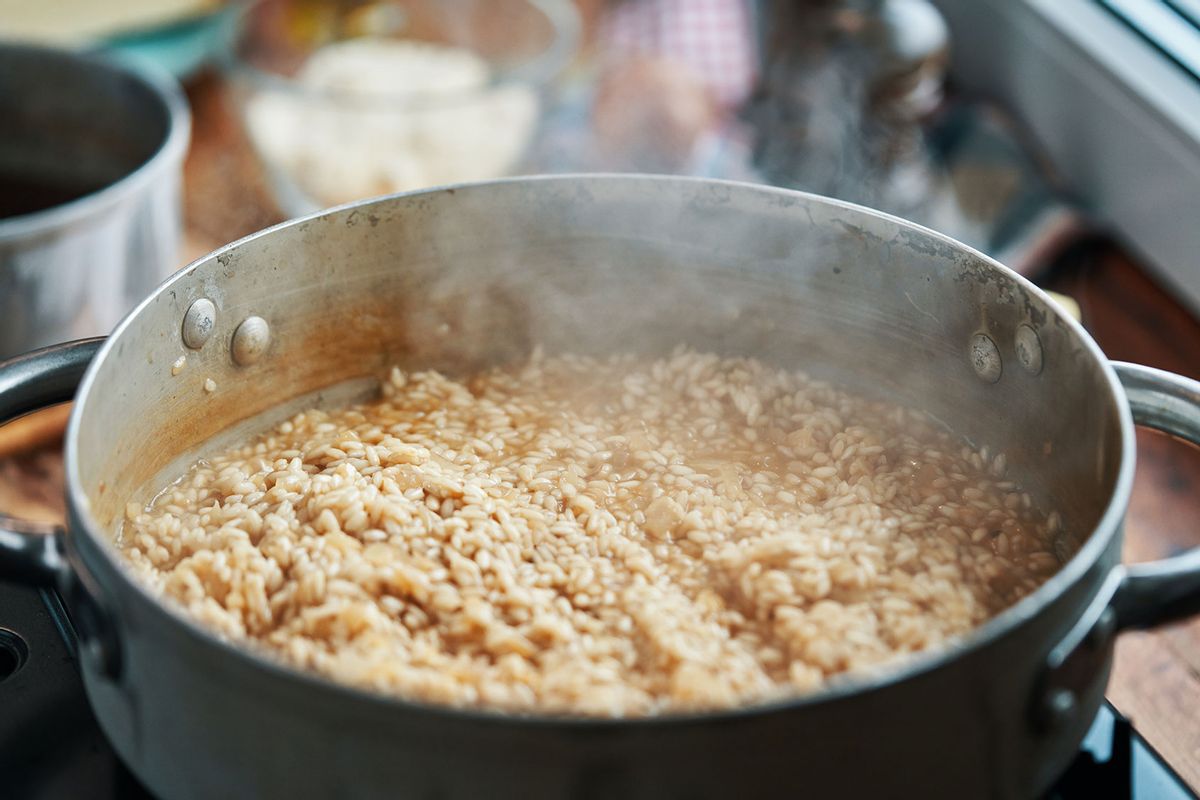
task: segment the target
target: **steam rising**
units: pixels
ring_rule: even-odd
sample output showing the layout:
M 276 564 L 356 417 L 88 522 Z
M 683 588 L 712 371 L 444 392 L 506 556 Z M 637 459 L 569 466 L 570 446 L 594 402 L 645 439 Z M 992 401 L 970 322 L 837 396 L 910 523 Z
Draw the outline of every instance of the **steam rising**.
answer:
M 891 76 L 892 62 L 887 35 L 878 18 L 882 2 L 853 3 L 805 2 L 768 4 L 771 33 L 760 88 L 745 114 L 755 130 L 754 163 L 768 181 L 871 206 L 909 218 L 927 218 L 935 175 L 915 119 L 922 109 L 911 107 L 912 97 L 897 92 L 921 90 Z
M 459 376 L 496 364 L 523 360 L 539 345 L 549 353 L 664 355 L 682 344 L 699 351 L 751 356 L 861 393 L 927 412 L 973 443 L 1006 454 L 1014 478 L 1037 493 L 1049 461 L 1061 476 L 1053 498 L 1074 530 L 1087 529 L 1111 480 L 1112 463 L 1095 461 L 1093 446 L 1070 448 L 1058 442 L 1104 442 L 1116 435 L 1106 407 L 1086 403 L 1070 420 L 1051 417 L 1045 409 L 1062 406 L 1054 386 L 1101 392 L 1104 380 L 1086 361 L 1066 356 L 1075 345 L 1051 323 L 1040 327 L 1054 381 L 1037 380 L 1020 371 L 1005 334 L 1029 316 L 1032 300 L 959 248 L 889 221 L 790 195 L 704 182 L 633 176 L 618 178 L 555 178 L 461 191 L 437 199 L 419 219 L 421 247 L 406 246 L 407 291 L 398 286 L 391 318 L 405 325 L 405 346 L 388 357 L 405 367 L 432 367 Z M 981 307 L 1005 358 L 1005 372 L 997 385 L 980 382 L 970 367 L 965 347 L 981 323 Z

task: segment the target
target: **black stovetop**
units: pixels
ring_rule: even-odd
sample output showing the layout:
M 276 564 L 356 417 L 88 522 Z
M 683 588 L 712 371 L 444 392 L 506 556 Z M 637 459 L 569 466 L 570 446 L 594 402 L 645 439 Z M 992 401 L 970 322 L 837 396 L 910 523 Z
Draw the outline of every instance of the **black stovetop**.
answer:
M 116 756 L 98 728 L 86 700 L 76 666 L 67 619 L 56 594 L 0 583 L 0 796 L 24 800 L 111 799 L 132 800 L 151 797 Z M 1046 800 L 1121 798 L 1132 800 L 1195 800 L 1195 796 L 1127 722 L 1106 705 L 1096 720 L 1078 757 Z

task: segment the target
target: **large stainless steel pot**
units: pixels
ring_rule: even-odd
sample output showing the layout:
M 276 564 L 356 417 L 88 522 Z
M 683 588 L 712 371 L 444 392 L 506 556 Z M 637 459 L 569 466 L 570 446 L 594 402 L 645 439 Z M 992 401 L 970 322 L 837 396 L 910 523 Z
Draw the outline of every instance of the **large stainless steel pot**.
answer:
M 785 190 L 677 178 L 595 176 L 520 179 L 422 192 L 359 203 L 281 225 L 227 246 L 180 271 L 128 316 L 111 338 L 45 350 L 0 366 L 0 419 L 70 396 L 82 373 L 66 444 L 70 529 L 51 538 L 0 533 L 6 571 L 58 583 L 76 617 L 84 681 L 97 717 L 118 751 L 150 788 L 165 797 L 780 796 L 1030 797 L 1043 790 L 1071 759 L 1103 696 L 1115 633 L 1176 619 L 1200 608 L 1200 551 L 1151 565 L 1120 566 L 1121 528 L 1134 473 L 1134 421 L 1200 440 L 1200 384 L 1153 370 L 1108 362 L 1087 334 L 1033 286 L 1002 266 L 946 237 L 867 209 Z M 456 370 L 521 355 L 535 342 L 574 351 L 657 350 L 683 341 L 704 349 L 757 355 L 929 410 L 977 443 L 1007 454 L 1010 465 L 1087 540 L 1055 578 L 948 650 L 929 653 L 884 675 L 859 678 L 787 703 L 728 712 L 630 721 L 518 718 L 409 703 L 331 684 L 222 641 L 155 598 L 130 576 L 110 540 L 126 503 L 235 423 L 349 379 L 379 375 L 392 363 Z M 241 327 L 253 315 L 269 325 L 269 346 L 254 360 L 263 327 Z
M 51 343 L 107 332 L 175 267 L 181 235 L 181 167 L 189 136 L 189 112 L 182 92 L 170 78 L 97 56 L 13 43 L 0 43 L 0 191 L 11 195 L 0 199 L 0 225 L 0 359 Z M 55 205 L 42 209 L 52 194 Z

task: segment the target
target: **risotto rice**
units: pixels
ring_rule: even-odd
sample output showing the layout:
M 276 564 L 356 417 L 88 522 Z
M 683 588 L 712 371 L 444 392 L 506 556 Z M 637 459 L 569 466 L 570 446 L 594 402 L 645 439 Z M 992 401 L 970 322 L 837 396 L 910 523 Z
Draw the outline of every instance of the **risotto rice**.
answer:
M 616 716 L 730 707 L 813 690 L 843 673 L 877 667 L 959 636 L 1020 598 L 1057 570 L 1058 515 L 1045 515 L 1004 474 L 1004 456 L 973 451 L 919 413 L 861 398 L 764 362 L 680 350 L 669 358 L 534 356 L 530 361 L 457 381 L 436 372 L 393 372 L 377 402 L 331 411 L 307 410 L 239 448 L 200 461 L 145 508 L 131 504 L 118 542 L 136 571 L 186 612 L 223 635 L 338 681 L 422 701 L 514 711 Z

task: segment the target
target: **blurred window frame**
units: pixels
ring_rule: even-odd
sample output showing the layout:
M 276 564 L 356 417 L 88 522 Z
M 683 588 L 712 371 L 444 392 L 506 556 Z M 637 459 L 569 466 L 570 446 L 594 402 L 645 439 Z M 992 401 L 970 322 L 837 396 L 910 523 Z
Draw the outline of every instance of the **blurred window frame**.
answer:
M 1191 71 L 1191 60 L 1200 61 L 1200 51 L 1172 52 L 1200 40 L 1200 21 L 1193 27 L 1187 11 L 1200 5 L 1193 0 L 935 0 L 950 24 L 953 59 L 952 74 L 963 88 L 999 99 L 1022 120 L 1078 196 L 1101 222 L 1111 227 L 1197 313 L 1200 306 L 1200 75 Z M 1178 14 L 1179 29 L 1170 27 L 1171 13 Z

